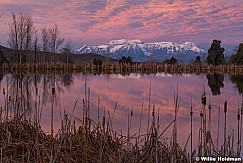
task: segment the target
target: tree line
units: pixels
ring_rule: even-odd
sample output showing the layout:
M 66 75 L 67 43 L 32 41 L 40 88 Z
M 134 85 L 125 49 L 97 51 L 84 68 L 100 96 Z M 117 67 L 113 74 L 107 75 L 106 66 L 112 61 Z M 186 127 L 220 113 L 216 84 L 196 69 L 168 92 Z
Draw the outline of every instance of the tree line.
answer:
M 216 40 L 215 38 L 211 44 L 210 48 L 208 50 L 208 55 L 206 59 L 206 64 L 216 66 L 224 64 L 230 64 L 243 65 L 243 43 L 240 43 L 237 50 L 237 48 L 236 47 L 235 54 L 232 54 L 229 61 L 226 61 L 224 54 L 225 50 L 222 46 L 221 48 L 221 40 Z M 163 60 L 163 64 L 171 64 L 173 65 L 178 63 L 176 58 L 174 56 L 164 61 Z M 196 56 L 194 60 L 193 59 L 192 64 L 199 65 L 199 66 L 202 65 L 202 61 L 200 56 Z M 123 56 L 119 61 L 119 63 L 132 63 L 132 57 L 127 58 Z
M 57 53 L 60 47 L 64 42 L 65 38 L 61 37 L 59 28 L 56 24 L 49 28 L 44 27 L 39 30 L 35 28 L 34 23 L 32 19 L 32 15 L 29 13 L 19 13 L 19 16 L 12 12 L 11 22 L 9 23 L 9 27 L 8 36 L 9 34 L 8 44 L 11 49 L 13 49 L 15 54 L 10 58 L 10 62 L 22 64 L 27 62 L 27 54 L 29 53 L 34 54 L 34 62 L 40 62 L 40 58 L 37 57 L 37 52 L 41 51 L 45 54 L 42 58 L 42 62 L 55 63 L 54 53 Z M 215 40 L 211 44 L 211 46 L 208 50 L 208 55 L 206 59 L 207 64 L 215 66 L 228 63 L 239 65 L 243 65 L 243 43 L 240 43 L 234 54 L 231 56 L 229 61 L 226 61 L 224 54 L 225 49 L 221 45 L 221 40 Z M 70 56 L 72 50 L 72 46 L 71 41 L 67 41 L 64 47 L 62 48 L 61 53 L 64 54 L 62 61 L 68 64 L 72 63 L 72 60 Z M 177 64 L 177 60 L 174 56 L 170 59 L 168 59 L 163 62 L 165 64 Z M 126 58 L 124 57 L 119 60 L 119 63 L 132 63 L 133 58 L 129 56 L 131 58 Z M 202 63 L 200 56 L 197 56 L 191 64 L 201 65 Z M 0 53 L 0 62 L 6 61 L 6 59 L 2 53 Z M 100 62 L 94 61 L 94 64 L 101 64 Z M 2 15 L 0 13 L 0 18 Z
M 213 40 L 213 41 L 210 48 L 208 50 L 208 56 L 206 62 L 208 64 L 215 65 L 215 66 L 223 64 L 231 64 L 242 65 L 243 63 L 243 43 L 240 43 L 237 50 L 237 47 L 233 56 L 232 54 L 229 61 L 226 61 L 224 54 L 225 49 L 222 47 L 221 46 L 221 40 Z
M 44 54 L 41 62 L 48 62 L 52 63 L 56 61 L 53 57 L 53 54 L 58 52 L 59 48 L 64 42 L 66 38 L 61 37 L 59 28 L 56 24 L 49 28 L 45 27 L 38 30 L 34 25 L 31 13 L 20 13 L 17 15 L 14 13 L 12 13 L 11 20 L 9 24 L 8 37 L 9 35 L 8 43 L 9 47 L 14 50 L 14 55 L 10 59 L 11 62 L 22 64 L 27 62 L 27 54 L 34 54 L 34 60 L 39 63 L 41 59 L 37 57 L 37 53 L 41 50 Z M 62 50 L 61 51 L 65 56 L 64 62 L 70 63 L 69 54 L 71 54 L 72 48 L 71 41 L 67 41 Z
M 219 65 L 226 64 L 230 64 L 243 65 L 243 43 L 240 43 L 238 47 L 237 49 L 236 47 L 235 53 L 231 55 L 229 61 L 227 61 L 224 55 L 225 50 L 222 46 L 221 48 L 221 40 L 216 40 L 215 38 L 211 44 L 210 48 L 208 50 L 208 55 L 206 59 L 206 64 L 211 65 L 217 66 Z M 192 63 L 193 64 L 200 65 L 202 64 L 201 57 L 199 56 L 197 56 Z M 178 62 L 171 62 L 171 60 L 176 60 L 173 56 L 170 60 L 166 60 L 166 62 L 164 63 L 171 64 L 175 64 Z

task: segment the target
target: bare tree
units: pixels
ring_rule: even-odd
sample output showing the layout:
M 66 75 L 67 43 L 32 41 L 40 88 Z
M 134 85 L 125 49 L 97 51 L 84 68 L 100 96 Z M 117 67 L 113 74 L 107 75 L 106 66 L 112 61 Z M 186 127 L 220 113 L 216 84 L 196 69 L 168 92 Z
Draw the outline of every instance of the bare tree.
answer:
M 67 41 L 65 44 L 65 45 L 62 49 L 61 51 L 63 55 L 64 53 L 65 57 L 64 58 L 66 59 L 63 61 L 67 63 L 65 64 L 69 64 L 73 62 L 70 56 L 70 55 L 72 52 L 73 46 L 71 41 Z
M 18 62 L 21 63 L 26 61 L 26 56 L 23 51 L 26 50 L 30 50 L 31 48 L 32 38 L 34 33 L 36 32 L 34 27 L 31 14 L 26 14 L 20 13 L 17 17 L 15 13 L 12 13 L 12 20 L 9 24 L 9 43 L 10 47 L 16 51 L 17 59 Z
M 18 32 L 19 34 L 17 26 L 17 22 L 16 18 L 17 20 L 15 13 L 12 13 L 12 21 L 9 25 L 9 43 L 10 47 L 17 51 L 18 54 L 19 47 L 18 42 L 19 42 L 18 39 Z
M 49 52 L 49 38 L 48 29 L 45 27 L 41 29 L 42 35 L 42 48 L 43 52 Z
M 41 30 L 42 32 L 42 48 L 44 52 L 47 52 L 56 53 L 61 44 L 63 43 L 65 39 L 60 37 L 59 36 L 60 33 L 57 25 L 53 25 L 55 26 L 52 28 L 47 29 L 46 27 Z M 48 56 L 47 60 L 49 61 L 50 60 L 49 55 Z M 53 63 L 53 56 L 51 59 Z
M 25 29 L 25 34 L 26 32 L 25 41 L 25 50 L 30 50 L 32 45 L 31 46 L 32 42 L 32 38 L 35 32 L 36 34 L 37 30 L 34 29 L 36 28 L 34 28 L 31 14 L 28 14 L 25 20 L 25 27 L 24 25 Z
M 50 29 L 49 28 L 50 42 L 50 48 L 52 53 L 56 53 L 56 52 L 59 47 L 65 40 L 64 38 L 59 37 L 59 30 L 57 25 L 54 25 L 54 27 Z
M 35 38 L 33 42 L 34 46 L 34 55 L 35 59 L 34 57 L 34 61 L 36 64 L 38 60 L 37 56 L 38 46 L 38 35 L 39 34 L 35 33 Z
M 41 29 L 41 37 L 42 45 L 42 49 L 44 53 L 43 58 L 43 62 L 45 62 L 49 61 L 49 55 L 46 54 L 46 52 L 49 52 L 49 36 L 48 29 L 45 27 Z

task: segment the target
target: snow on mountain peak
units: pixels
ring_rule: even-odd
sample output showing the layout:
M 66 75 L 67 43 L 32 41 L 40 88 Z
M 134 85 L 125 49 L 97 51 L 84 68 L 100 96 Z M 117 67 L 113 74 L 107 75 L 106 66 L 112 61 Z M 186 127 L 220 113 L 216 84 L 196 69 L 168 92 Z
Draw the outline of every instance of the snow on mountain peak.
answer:
M 113 40 L 108 44 L 113 45 L 129 44 L 138 44 L 143 42 L 140 40 L 133 40 L 121 39 L 119 40 Z
M 193 42 L 186 42 L 182 44 L 189 45 L 195 46 L 195 44 Z
M 77 53 L 79 51 L 81 51 L 87 47 L 86 43 L 85 45 L 84 45 L 77 50 L 76 49 Z
M 204 57 L 206 53 L 205 51 L 197 47 L 194 43 L 190 42 L 187 42 L 180 44 L 173 42 L 161 42 L 149 43 L 145 43 L 140 40 L 133 40 L 121 39 L 119 40 L 113 40 L 109 42 L 111 43 L 96 45 L 85 45 L 76 51 L 77 54 L 90 53 L 94 53 L 102 55 L 109 55 L 111 58 L 118 59 L 122 58 L 122 56 L 132 56 L 134 61 L 146 61 L 151 60 L 162 61 L 166 59 L 169 59 L 169 57 L 174 56 L 178 58 L 178 59 L 181 58 L 181 60 L 186 60 L 186 62 L 199 55 L 199 56 Z
M 197 47 L 194 43 L 190 42 L 186 42 L 181 44 L 184 49 L 186 50 L 190 50 L 200 53 L 205 53 L 205 51 Z

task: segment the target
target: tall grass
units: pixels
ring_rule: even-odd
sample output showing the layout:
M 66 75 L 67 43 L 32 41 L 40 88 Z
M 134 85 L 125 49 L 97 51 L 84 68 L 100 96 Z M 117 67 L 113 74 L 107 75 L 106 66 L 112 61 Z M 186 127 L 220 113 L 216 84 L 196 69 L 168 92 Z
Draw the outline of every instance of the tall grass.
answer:
M 197 153 L 192 152 L 192 145 L 190 154 L 186 149 L 190 136 L 192 144 L 192 130 L 184 148 L 181 147 L 177 140 L 178 135 L 177 130 L 177 123 L 179 123 L 177 117 L 179 113 L 179 96 L 177 92 L 174 98 L 175 105 L 174 120 L 160 133 L 159 114 L 156 117 L 156 105 L 151 106 L 152 112 L 148 113 L 151 119 L 151 123 L 148 128 L 147 133 L 142 135 L 140 131 L 142 116 L 140 116 L 139 135 L 131 135 L 133 113 L 131 108 L 128 112 L 127 123 L 128 127 L 128 131 L 127 135 L 120 134 L 113 130 L 112 123 L 118 101 L 116 102 L 113 114 L 110 117 L 110 113 L 104 111 L 102 122 L 100 124 L 98 116 L 98 124 L 90 117 L 90 89 L 85 83 L 85 95 L 83 101 L 83 118 L 69 114 L 65 110 L 62 118 L 60 128 L 57 133 L 53 133 L 53 110 L 52 108 L 51 134 L 44 133 L 41 128 L 40 122 L 38 117 L 41 117 L 38 109 L 36 109 L 35 120 L 31 121 L 26 114 L 25 110 L 20 109 L 20 102 L 21 98 L 13 100 L 9 98 L 4 90 L 5 101 L 0 111 L 0 158 L 1 162 L 109 162 L 113 163 L 122 162 L 162 162 L 180 162 L 185 163 L 194 161 L 196 155 L 207 156 L 239 156 L 240 148 L 236 153 L 233 149 L 234 140 L 233 134 L 224 136 L 224 144 L 218 148 L 215 146 L 210 134 L 210 131 L 206 131 L 205 126 L 207 125 L 204 115 L 204 110 L 202 110 L 201 119 L 202 126 L 199 130 L 199 143 Z M 163 136 L 166 130 L 173 127 L 172 138 L 168 143 Z M 99 97 L 98 99 L 98 113 L 99 111 Z M 191 119 L 192 117 L 192 103 L 191 105 Z M 52 89 L 53 95 L 56 91 Z M 77 107 L 75 103 L 73 110 Z M 142 106 L 141 113 L 143 110 L 143 101 Z M 238 139 L 238 145 L 240 140 Z

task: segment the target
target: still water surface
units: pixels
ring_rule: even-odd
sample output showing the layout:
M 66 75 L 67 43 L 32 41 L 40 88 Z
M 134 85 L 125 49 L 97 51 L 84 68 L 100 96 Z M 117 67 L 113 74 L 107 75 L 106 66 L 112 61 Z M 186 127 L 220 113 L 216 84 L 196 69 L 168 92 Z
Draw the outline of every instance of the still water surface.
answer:
M 59 129 L 61 120 L 65 111 L 74 119 L 82 119 L 83 109 L 83 100 L 85 97 L 85 84 L 87 85 L 86 94 L 88 94 L 88 88 L 90 88 L 90 115 L 93 120 L 97 122 L 105 113 L 108 117 L 108 110 L 111 117 L 114 130 L 127 134 L 127 120 L 128 115 L 132 110 L 133 114 L 131 123 L 131 127 L 132 134 L 137 134 L 139 129 L 139 123 L 141 114 L 142 104 L 143 102 L 143 107 L 141 129 L 141 133 L 145 133 L 147 129 L 150 87 L 151 84 L 151 109 L 154 106 L 156 117 L 159 113 L 160 133 L 174 120 L 174 107 L 175 109 L 174 96 L 178 92 L 179 97 L 179 110 L 177 119 L 178 137 L 179 143 L 183 149 L 190 134 L 190 109 L 192 100 L 193 118 L 193 145 L 195 149 L 198 145 L 198 141 L 200 124 L 200 112 L 202 108 L 201 99 L 203 88 L 205 88 L 207 99 L 207 105 L 212 104 L 212 114 L 211 125 L 212 137 L 217 147 L 217 136 L 220 145 L 223 142 L 224 122 L 223 104 L 226 99 L 228 101 L 227 122 L 227 134 L 230 135 L 233 133 L 235 137 L 235 147 L 237 144 L 237 116 L 238 110 L 241 106 L 242 97 L 241 96 L 243 83 L 242 76 L 232 76 L 215 74 L 207 75 L 198 75 L 192 74 L 182 75 L 160 74 L 152 75 L 132 74 L 124 76 L 122 75 L 94 75 L 72 74 L 59 75 L 49 74 L 9 74 L 1 77 L 0 94 L 0 102 L 3 107 L 4 101 L 3 89 L 5 92 L 5 99 L 6 94 L 12 98 L 22 97 L 23 104 L 25 111 L 29 113 L 32 118 L 34 114 L 34 108 L 38 108 L 41 115 L 40 123 L 43 130 L 48 133 L 51 127 L 51 108 L 53 105 L 54 111 L 54 121 L 55 133 Z M 172 126 L 163 134 L 163 138 L 171 138 L 173 129 Z M 52 88 L 55 87 L 55 93 L 52 97 Z M 98 119 L 98 100 L 99 102 L 99 110 L 100 116 Z M 151 110 L 150 115 L 150 124 L 151 122 Z

